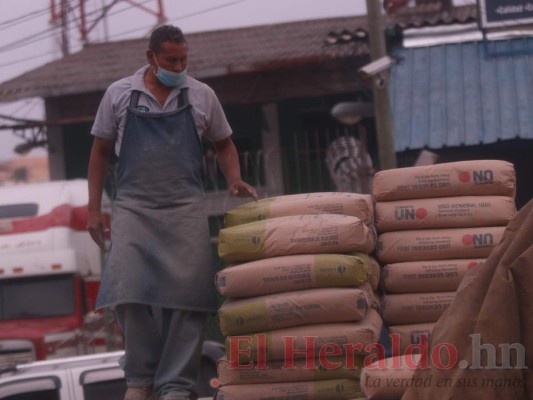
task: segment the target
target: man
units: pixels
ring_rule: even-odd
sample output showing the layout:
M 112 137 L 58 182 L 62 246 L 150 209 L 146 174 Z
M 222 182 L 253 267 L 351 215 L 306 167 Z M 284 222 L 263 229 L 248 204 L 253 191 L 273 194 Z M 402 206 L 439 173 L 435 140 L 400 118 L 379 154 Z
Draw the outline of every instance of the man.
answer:
M 188 45 L 180 29 L 167 25 L 158 28 L 152 33 L 146 53 L 148 64 L 133 75 L 110 85 L 101 102 L 91 133 L 95 136 L 89 163 L 89 206 L 88 229 L 94 241 L 103 247 L 103 221 L 100 204 L 109 157 L 112 150 L 118 155 L 116 196 L 112 213 L 111 249 L 104 270 L 96 308 L 113 307 L 125 338 L 124 369 L 128 388 L 124 400 L 183 400 L 197 398 L 192 389 L 199 365 L 207 312 L 217 311 L 213 283 L 215 274 L 209 239 L 207 219 L 203 209 L 203 191 L 201 181 L 202 155 L 200 135 L 212 143 L 231 195 L 258 199 L 254 188 L 242 181 L 237 152 L 231 138 L 231 130 L 218 100 L 212 89 L 187 75 L 187 61 Z

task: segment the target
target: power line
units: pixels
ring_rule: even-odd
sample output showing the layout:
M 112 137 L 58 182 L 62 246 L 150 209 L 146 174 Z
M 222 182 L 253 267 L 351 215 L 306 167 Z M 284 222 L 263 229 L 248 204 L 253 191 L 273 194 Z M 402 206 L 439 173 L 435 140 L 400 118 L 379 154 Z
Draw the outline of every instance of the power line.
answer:
M 0 31 L 11 27 L 27 21 L 41 16 L 48 13 L 49 12 L 49 8 L 45 8 L 47 9 L 43 9 L 32 12 L 6 21 L 0 22 Z M 3 26 L 6 25 L 10 25 L 8 24 L 12 24 L 11 26 L 5 27 Z
M 31 44 L 50 38 L 56 35 L 56 27 L 50 27 L 43 31 L 38 32 L 8 44 L 0 48 L 0 53 L 2 53 L 13 50 L 18 49 Z M 137 6 L 134 5 L 129 5 L 127 7 L 107 15 L 111 16 L 116 15 L 125 12 Z M 77 30 L 79 27 L 71 25 L 67 30 L 69 33 L 73 30 Z M 76 16 L 73 20 L 69 21 L 75 23 L 79 22 L 82 18 Z M 96 10 L 86 14 L 88 16 L 99 13 L 101 10 Z M 147 3 L 152 0 L 145 0 L 139 4 L 143 5 Z
M 16 60 L 2 64 L 0 64 L 0 68 L 9 66 L 27 61 L 33 60 L 37 58 L 40 58 L 46 56 L 50 56 L 50 52 L 45 52 L 47 53 L 42 53 L 37 55 L 33 55 L 29 57 L 21 59 Z
M 228 7 L 232 6 L 236 4 L 246 2 L 250 0 L 237 0 L 217 6 L 216 6 L 203 10 L 185 15 L 178 17 L 168 21 L 169 22 L 173 22 L 196 16 L 205 14 L 209 12 Z M 154 26 L 146 26 L 142 28 L 136 28 L 136 29 L 123 32 L 113 35 L 112 38 L 116 38 L 122 36 L 132 33 L 141 29 L 143 30 L 152 28 Z
M 200 15 L 213 11 L 235 5 L 236 4 L 246 2 L 250 0 L 237 0 L 235 1 L 216 6 L 197 12 L 182 16 L 169 21 L 170 22 L 181 20 L 187 18 L 196 16 Z

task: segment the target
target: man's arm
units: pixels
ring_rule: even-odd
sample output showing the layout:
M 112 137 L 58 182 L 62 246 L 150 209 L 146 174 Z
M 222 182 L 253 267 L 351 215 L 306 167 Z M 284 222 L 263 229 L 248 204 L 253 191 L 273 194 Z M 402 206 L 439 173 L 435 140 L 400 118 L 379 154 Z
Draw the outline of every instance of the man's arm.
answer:
M 102 248 L 104 247 L 104 219 L 101 210 L 101 201 L 108 167 L 109 157 L 114 146 L 114 141 L 97 137 L 95 137 L 93 142 L 88 169 L 88 189 L 89 193 L 88 214 L 87 228 L 93 240 Z
M 253 187 L 242 181 L 241 177 L 239 160 L 237 151 L 231 138 L 229 137 L 213 143 L 213 145 L 217 156 L 218 164 L 222 172 L 226 179 L 228 186 L 228 190 L 230 194 L 239 197 L 251 197 L 255 200 L 259 200 L 257 194 Z

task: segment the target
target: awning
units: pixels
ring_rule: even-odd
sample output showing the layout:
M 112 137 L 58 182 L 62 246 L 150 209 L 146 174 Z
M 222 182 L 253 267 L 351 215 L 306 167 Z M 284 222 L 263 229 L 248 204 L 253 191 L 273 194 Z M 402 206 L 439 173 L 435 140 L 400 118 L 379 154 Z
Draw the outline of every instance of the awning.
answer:
M 400 48 L 395 54 L 404 60 L 393 67 L 390 91 L 396 151 L 426 148 L 435 149 L 466 145 L 490 144 L 498 141 L 518 138 L 533 139 L 533 38 L 491 42 L 489 52 L 485 42 L 458 43 L 418 48 Z

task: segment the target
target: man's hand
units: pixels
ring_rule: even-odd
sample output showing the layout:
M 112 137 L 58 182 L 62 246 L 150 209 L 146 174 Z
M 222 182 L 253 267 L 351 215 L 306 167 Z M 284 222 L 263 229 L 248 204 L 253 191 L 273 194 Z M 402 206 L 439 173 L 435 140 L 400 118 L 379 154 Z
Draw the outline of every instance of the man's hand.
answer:
M 229 186 L 228 190 L 231 195 L 242 198 L 248 197 L 252 197 L 256 201 L 258 200 L 258 196 L 255 189 L 250 185 L 241 180 L 235 182 Z
M 105 224 L 105 220 L 101 211 L 89 211 L 87 221 L 87 228 L 93 241 L 102 249 L 105 249 L 105 241 L 106 233 L 108 233 L 109 229 Z

